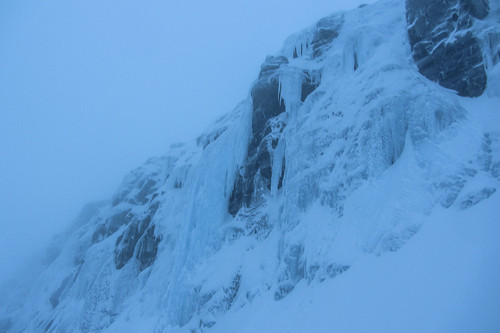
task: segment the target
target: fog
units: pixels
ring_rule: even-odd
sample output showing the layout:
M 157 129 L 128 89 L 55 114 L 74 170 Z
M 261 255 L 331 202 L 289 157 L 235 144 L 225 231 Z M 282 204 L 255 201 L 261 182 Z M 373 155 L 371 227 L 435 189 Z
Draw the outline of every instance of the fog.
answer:
M 248 90 L 267 54 L 276 53 L 287 36 L 312 24 L 335 10 L 352 8 L 365 1 L 317 0 L 283 2 L 276 0 L 238 1 L 220 0 L 204 1 L 60 0 L 2 0 L 0 7 L 0 283 L 10 276 L 30 257 L 41 252 L 54 234 L 64 230 L 86 202 L 109 198 L 125 174 L 151 156 L 163 154 L 172 142 L 191 140 L 219 116 L 229 111 L 248 94 Z

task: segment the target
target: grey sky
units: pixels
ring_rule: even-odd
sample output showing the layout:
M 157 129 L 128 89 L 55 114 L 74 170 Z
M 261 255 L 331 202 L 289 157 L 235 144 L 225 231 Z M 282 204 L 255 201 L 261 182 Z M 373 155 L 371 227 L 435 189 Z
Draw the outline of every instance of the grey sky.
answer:
M 84 203 L 92 200 L 108 198 L 126 173 L 150 156 L 163 154 L 171 142 L 193 139 L 214 119 L 230 110 L 247 95 L 249 87 L 266 55 L 277 51 L 287 36 L 312 24 L 320 18 L 338 9 L 352 8 L 366 1 L 313 0 L 293 1 L 264 0 L 246 1 L 212 0 L 157 1 L 107 0 L 5 0 L 0 2 L 0 265 L 0 283 L 26 257 L 37 250 L 76 215 Z

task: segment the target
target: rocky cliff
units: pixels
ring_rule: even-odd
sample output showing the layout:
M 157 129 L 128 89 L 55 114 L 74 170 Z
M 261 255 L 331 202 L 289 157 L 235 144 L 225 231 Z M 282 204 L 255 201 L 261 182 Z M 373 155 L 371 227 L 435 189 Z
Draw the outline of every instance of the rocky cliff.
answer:
M 291 36 L 278 54 L 266 58 L 248 96 L 234 111 L 222 118 L 194 142 L 172 146 L 167 156 L 151 159 L 127 176 L 111 201 L 89 206 L 68 232 L 55 241 L 50 261 L 21 297 L 17 292 L 7 293 L 1 305 L 0 330 L 8 332 L 51 332 L 152 331 L 156 332 L 216 330 L 227 315 L 242 308 L 252 314 L 252 306 L 264 299 L 283 305 L 298 285 L 313 288 L 349 274 L 365 255 L 383 256 L 399 250 L 431 219 L 436 209 L 467 211 L 487 200 L 498 200 L 496 191 L 500 183 L 500 128 L 490 120 L 496 117 L 484 111 L 474 114 L 476 101 L 461 97 L 500 96 L 500 30 L 498 4 L 484 0 L 382 0 L 377 3 L 326 17 L 310 28 Z

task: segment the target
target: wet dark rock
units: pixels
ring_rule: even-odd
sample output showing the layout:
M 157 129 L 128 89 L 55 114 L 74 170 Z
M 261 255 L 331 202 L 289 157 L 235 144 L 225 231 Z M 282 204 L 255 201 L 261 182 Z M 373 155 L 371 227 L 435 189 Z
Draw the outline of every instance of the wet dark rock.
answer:
M 334 15 L 322 19 L 317 23 L 316 28 L 317 29 L 312 41 L 311 44 L 313 51 L 313 58 L 316 58 L 322 55 L 326 49 L 328 49 L 334 39 L 338 37 L 341 28 L 343 23 L 343 17 L 340 15 Z
M 464 8 L 469 11 L 471 15 L 478 19 L 484 19 L 489 13 L 490 8 L 488 0 L 464 0 L 463 3 Z
M 282 57 L 274 58 L 270 59 L 269 56 L 262 68 L 259 79 L 254 85 L 251 91 L 252 103 L 253 103 L 252 126 L 252 134 L 255 139 L 254 141 L 259 142 L 263 135 L 268 120 L 284 112 L 285 110 L 285 106 L 280 99 L 279 92 L 279 74 L 277 71 L 281 65 L 288 63 L 288 60 L 283 61 Z M 251 148 L 256 148 L 257 143 Z
M 482 52 L 479 40 L 469 30 L 474 22 L 474 17 L 482 17 L 487 7 L 482 0 L 452 0 L 446 1 L 424 0 L 407 0 L 406 4 L 409 40 L 413 53 L 413 57 L 421 73 L 429 79 L 437 82 L 445 88 L 456 90 L 460 96 L 476 97 L 481 95 L 486 87 L 487 79 Z
M 131 211 L 131 209 L 126 209 L 115 214 L 109 218 L 102 224 L 97 227 L 92 237 L 92 243 L 97 243 L 108 237 L 114 233 L 122 226 L 127 224 L 134 218 L 134 214 Z
M 148 215 L 142 218 L 137 218 L 129 224 L 122 234 L 116 239 L 115 260 L 116 269 L 120 269 L 124 267 L 135 254 L 140 263 L 140 270 L 143 270 L 151 265 L 155 260 L 160 239 L 154 235 L 154 230 L 155 226 L 151 222 L 152 218 L 155 214 L 158 208 L 159 203 L 155 203 L 150 208 Z
M 275 153 L 286 125 L 286 118 L 282 116 L 286 110 L 284 101 L 281 97 L 280 86 L 280 71 L 281 66 L 288 64 L 288 59 L 282 56 L 277 57 L 268 57 L 262 66 L 258 81 L 254 85 L 251 91 L 253 109 L 252 118 L 252 135 L 248 147 L 246 160 L 237 177 L 229 200 L 228 211 L 232 216 L 236 215 L 243 206 L 249 207 L 257 194 L 262 191 L 271 190 L 271 183 L 274 159 L 276 158 Z M 311 70 L 303 72 L 302 80 L 301 99 L 302 103 L 320 85 L 321 79 L 320 71 Z M 283 158 L 278 183 L 278 189 L 282 188 L 285 170 L 285 162 Z M 331 22 L 327 19 L 321 26 L 327 27 Z
M 140 191 L 136 194 L 135 198 L 137 202 L 141 204 L 145 204 L 149 201 L 147 197 L 152 194 L 157 183 L 154 179 L 147 179 L 142 186 Z
M 277 57 L 268 57 L 262 66 L 258 81 L 254 85 L 251 91 L 253 109 L 252 118 L 252 136 L 248 148 L 247 158 L 244 166 L 241 170 L 235 182 L 233 191 L 230 197 L 228 210 L 231 215 L 235 216 L 242 206 L 249 206 L 256 191 L 257 183 L 261 184 L 269 190 L 271 188 L 272 166 L 272 159 L 273 153 L 278 144 L 280 135 L 283 131 L 286 125 L 279 117 L 285 110 L 284 102 L 280 99 L 279 68 L 283 65 L 288 64 L 288 58 L 281 56 Z
M 140 269 L 141 271 L 153 264 L 156 258 L 158 247 L 161 238 L 155 236 L 154 231 L 155 225 L 150 226 L 139 240 L 137 246 L 137 252 L 136 257 L 140 263 Z
M 282 189 L 280 188 L 282 187 L 285 173 L 286 165 L 286 160 L 284 157 L 282 163 L 282 168 L 281 173 L 278 184 L 278 189 Z
M 259 79 L 263 78 L 264 76 L 268 76 L 272 74 L 275 74 L 275 71 L 281 67 L 281 65 L 289 63 L 288 59 L 284 56 L 268 56 L 265 61 L 261 66 L 261 70 L 259 75 Z
M 256 193 L 260 190 L 264 189 L 271 190 L 271 183 L 273 163 L 273 156 L 279 142 L 280 137 L 286 125 L 283 121 L 277 117 L 271 120 L 264 129 L 264 133 L 258 133 L 251 141 L 248 150 L 249 152 L 244 166 L 237 177 L 229 202 L 229 211 L 234 217 L 242 206 L 249 207 Z
M 148 215 L 144 220 L 132 223 L 126 229 L 123 234 L 118 237 L 116 244 L 115 255 L 115 259 L 116 269 L 120 269 L 133 257 L 136 245 L 146 230 L 150 223 L 150 218 Z
M 487 41 L 491 54 L 491 59 L 494 65 L 495 65 L 500 62 L 500 33 L 496 32 L 492 32 L 488 33 Z
M 246 183 L 244 183 L 242 175 L 238 175 L 234 184 L 234 187 L 229 200 L 228 212 L 233 216 L 235 216 L 243 205 L 249 206 L 248 198 L 251 198 L 251 194 L 247 193 L 248 187 Z
M 310 72 L 304 72 L 304 77 L 302 85 L 301 94 L 301 101 L 304 102 L 307 97 L 313 92 L 314 92 L 321 82 L 321 76 L 320 72 L 312 71 Z

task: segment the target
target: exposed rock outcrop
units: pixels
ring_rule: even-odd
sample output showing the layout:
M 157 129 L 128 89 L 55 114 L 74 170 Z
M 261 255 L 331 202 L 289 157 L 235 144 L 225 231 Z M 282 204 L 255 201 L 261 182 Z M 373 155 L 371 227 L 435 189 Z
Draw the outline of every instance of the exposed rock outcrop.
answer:
M 285 112 L 285 105 L 280 94 L 280 75 L 279 70 L 282 65 L 288 64 L 288 59 L 282 55 L 278 57 L 268 57 L 261 67 L 258 81 L 253 86 L 251 93 L 253 109 L 252 118 L 252 137 L 248 147 L 246 163 L 240 172 L 235 183 L 234 189 L 229 200 L 229 213 L 234 216 L 242 206 L 250 206 L 252 200 L 254 195 L 265 188 L 271 189 L 272 164 L 273 152 L 277 147 L 280 137 L 286 125 L 285 120 L 279 116 Z
M 488 15 L 489 7 L 486 0 L 453 0 L 449 1 L 437 0 L 407 0 L 406 4 L 408 28 L 408 33 L 414 59 L 421 73 L 431 80 L 437 82 L 444 87 L 455 90 L 460 96 L 476 97 L 481 95 L 486 88 L 487 78 L 481 46 L 479 40 L 471 29 L 476 18 L 481 19 Z

